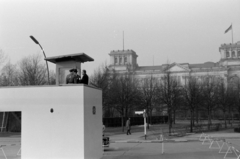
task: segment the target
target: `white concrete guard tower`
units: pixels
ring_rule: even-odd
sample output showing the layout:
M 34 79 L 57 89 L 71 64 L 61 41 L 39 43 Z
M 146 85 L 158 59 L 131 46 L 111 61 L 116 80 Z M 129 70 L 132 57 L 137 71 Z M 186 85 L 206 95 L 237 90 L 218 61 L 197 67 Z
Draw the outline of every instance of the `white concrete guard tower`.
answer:
M 21 158 L 24 159 L 97 159 L 101 158 L 103 153 L 102 148 L 102 91 L 96 88 L 82 84 L 74 84 L 68 85 L 64 84 L 64 78 L 66 71 L 74 66 L 80 71 L 81 67 L 81 63 L 88 61 L 93 61 L 93 59 L 85 54 L 77 54 L 54 57 L 45 59 L 56 64 L 57 80 L 57 86 L 42 86 L 20 87 L 16 87 L 0 88 L 0 111 L 22 111 L 21 124 Z

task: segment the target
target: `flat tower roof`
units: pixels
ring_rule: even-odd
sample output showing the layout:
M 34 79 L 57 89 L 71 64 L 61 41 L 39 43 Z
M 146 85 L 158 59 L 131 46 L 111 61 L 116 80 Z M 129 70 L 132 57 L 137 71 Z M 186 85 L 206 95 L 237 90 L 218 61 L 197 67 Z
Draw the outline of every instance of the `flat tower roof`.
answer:
M 67 61 L 75 61 L 83 63 L 86 62 L 90 61 L 94 61 L 94 59 L 84 53 L 77 53 L 75 54 L 71 54 L 58 56 L 50 57 L 45 58 L 45 60 L 49 61 L 50 62 L 55 63 Z

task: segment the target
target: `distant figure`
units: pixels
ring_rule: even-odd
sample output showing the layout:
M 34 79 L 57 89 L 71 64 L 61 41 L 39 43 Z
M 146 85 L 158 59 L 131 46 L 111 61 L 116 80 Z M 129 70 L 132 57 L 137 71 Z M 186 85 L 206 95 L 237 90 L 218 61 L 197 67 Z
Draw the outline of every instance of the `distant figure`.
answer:
M 75 84 L 80 83 L 80 79 L 79 81 L 80 76 L 76 73 L 78 72 L 77 69 L 71 69 L 69 70 L 70 74 L 68 76 L 67 74 L 66 80 L 66 84 Z
M 126 121 L 127 135 L 130 134 L 131 136 L 131 131 L 130 133 L 131 127 L 130 118 Z
M 86 74 L 86 70 L 83 70 L 82 73 L 83 77 L 82 75 L 82 79 L 80 79 L 80 83 L 82 83 L 88 85 L 88 75 Z

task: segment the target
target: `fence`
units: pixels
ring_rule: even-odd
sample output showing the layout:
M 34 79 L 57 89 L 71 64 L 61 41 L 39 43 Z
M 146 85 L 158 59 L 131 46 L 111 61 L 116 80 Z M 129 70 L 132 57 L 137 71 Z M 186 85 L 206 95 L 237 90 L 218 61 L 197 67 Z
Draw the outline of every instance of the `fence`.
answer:
M 237 145 L 232 144 L 234 143 L 228 142 L 226 138 L 217 138 L 204 133 L 202 133 L 199 138 L 199 141 L 202 142 L 202 145 L 206 145 L 210 148 L 208 149 L 213 149 L 217 150 L 219 154 L 224 154 L 223 159 L 229 158 L 234 159 L 240 159 L 240 151 L 234 146 L 236 146 L 240 147 Z
M 211 124 L 208 130 L 208 124 L 199 124 L 194 126 L 193 128 L 193 132 L 203 132 L 214 131 L 218 131 L 222 129 L 225 129 L 225 124 L 223 123 L 214 123 L 216 124 Z M 168 135 L 184 136 L 185 134 L 190 132 L 190 126 L 184 126 L 180 127 L 175 127 L 171 129 L 171 134 Z M 236 123 L 233 123 L 229 125 L 228 124 L 228 128 L 231 128 L 236 127 L 240 124 L 238 122 L 234 122 Z

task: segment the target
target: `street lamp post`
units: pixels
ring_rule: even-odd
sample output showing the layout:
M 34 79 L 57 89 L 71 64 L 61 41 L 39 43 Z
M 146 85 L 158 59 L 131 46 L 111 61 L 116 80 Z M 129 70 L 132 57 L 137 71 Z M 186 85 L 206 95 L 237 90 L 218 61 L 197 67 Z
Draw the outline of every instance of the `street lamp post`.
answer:
M 38 44 L 43 52 L 45 59 L 47 68 L 48 76 L 48 83 L 50 86 L 49 72 L 48 64 L 46 60 L 46 56 L 44 51 L 42 47 L 38 41 L 32 36 L 30 36 L 31 39 L 37 44 Z

